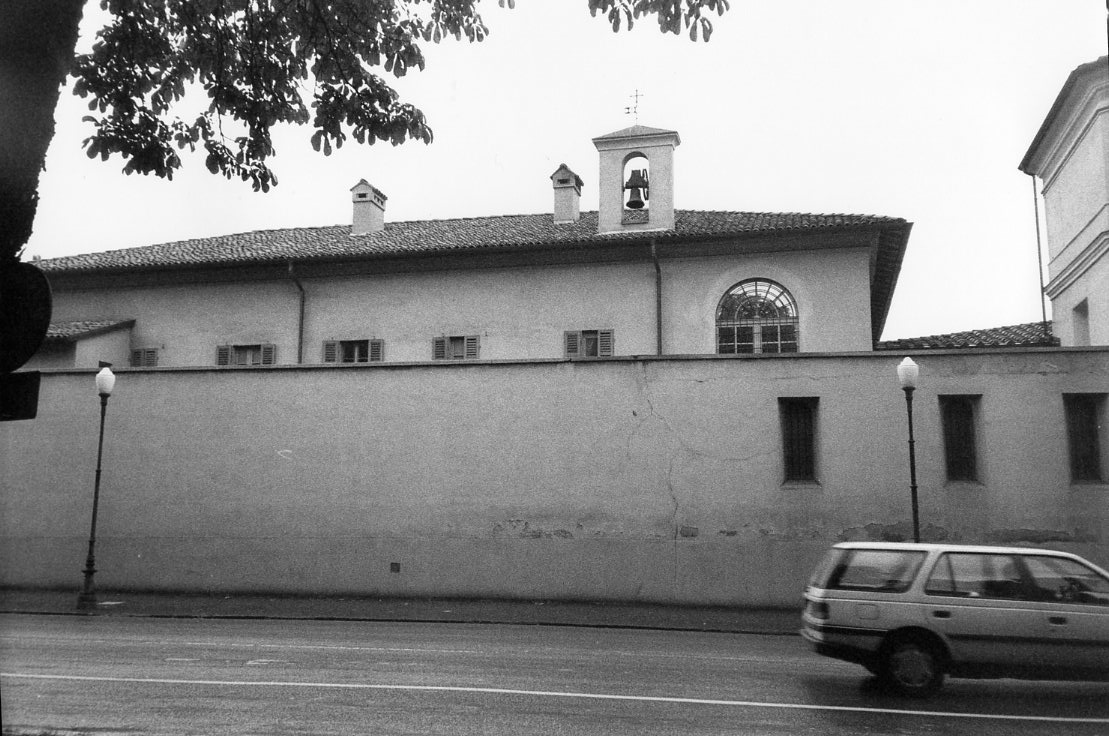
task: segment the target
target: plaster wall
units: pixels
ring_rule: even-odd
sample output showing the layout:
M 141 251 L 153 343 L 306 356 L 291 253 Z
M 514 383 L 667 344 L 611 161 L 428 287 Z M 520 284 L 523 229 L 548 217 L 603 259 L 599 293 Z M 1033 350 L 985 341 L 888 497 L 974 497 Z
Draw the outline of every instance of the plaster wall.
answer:
M 656 351 L 654 264 L 647 258 L 636 262 L 436 271 L 300 279 L 305 295 L 303 364 L 321 364 L 324 340 L 384 339 L 386 362 L 430 361 L 433 337 L 479 334 L 481 359 L 531 359 L 562 358 L 565 330 L 613 329 L 616 355 L 653 355 Z M 757 277 L 770 278 L 784 285 L 799 303 L 801 351 L 870 351 L 869 256 L 865 248 L 837 248 L 828 250 L 784 251 L 717 257 L 662 260 L 664 354 L 710 354 L 715 352 L 715 310 L 724 293 L 740 280 Z M 159 366 L 214 366 L 216 345 L 276 343 L 278 364 L 296 364 L 300 294 L 293 280 L 181 284 L 56 291 L 54 319 L 135 318 L 129 347 L 159 349 Z M 128 353 L 124 345 L 121 359 L 111 361 L 125 366 Z M 97 358 L 72 365 L 93 367 Z
M 1109 228 L 1102 238 L 1090 247 L 1104 252 L 1100 257 L 1092 260 L 1081 273 L 1057 292 L 1049 291 L 1052 302 L 1052 317 L 1055 332 L 1063 345 L 1071 346 L 1083 344 L 1098 345 L 1109 345 Z M 1085 328 L 1080 329 L 1076 324 L 1075 308 L 1085 301 Z M 1106 212 L 1109 217 L 1109 205 Z
M 1043 192 L 1051 274 L 1058 273 L 1077 257 L 1096 233 L 1090 231 L 1089 226 L 1104 212 L 1109 200 L 1109 87 L 1107 87 L 1105 106 L 1094 114 L 1086 127 L 1084 120 L 1076 132 L 1077 138 L 1065 152 L 1057 170 L 1045 183 Z
M 116 588 L 640 600 L 694 604 L 793 605 L 816 557 L 837 539 L 907 538 L 909 527 L 904 398 L 893 377 L 901 355 L 869 354 L 778 357 L 621 358 L 610 360 L 203 369 L 121 370 L 108 410 L 97 548 L 98 586 Z M 1109 386 L 1109 350 L 1062 350 L 918 354 L 923 376 L 914 401 L 922 524 L 927 538 L 1051 544 L 1107 562 L 1107 484 L 1070 485 L 1062 404 L 1063 392 L 1105 392 Z M 38 420 L 0 424 L 0 585 L 76 586 L 88 531 L 99 402 L 88 391 L 92 370 L 44 373 Z M 945 483 L 937 396 L 950 392 L 980 395 L 982 483 Z M 778 398 L 818 397 L 817 483 L 783 484 Z
M 130 336 L 131 348 L 159 348 L 159 366 L 215 365 L 217 344 L 275 343 L 278 364 L 296 362 L 296 350 L 299 295 L 293 281 L 243 282 L 118 287 L 111 289 L 59 290 L 54 295 L 54 320 L 109 319 L 136 319 Z M 129 354 L 125 351 L 120 365 L 125 365 Z
M 76 341 L 73 367 L 80 368 L 99 368 L 99 362 L 104 361 L 112 363 L 114 367 L 129 366 L 131 337 L 130 330 L 126 329 L 115 330 Z
M 711 354 L 716 352 L 715 320 L 717 307 L 724 294 L 736 284 L 749 278 L 766 278 L 782 284 L 798 303 L 800 352 L 867 351 L 872 350 L 869 292 L 869 251 L 861 248 L 829 251 L 804 251 L 755 254 L 722 265 L 718 259 L 686 259 L 664 262 L 664 354 Z

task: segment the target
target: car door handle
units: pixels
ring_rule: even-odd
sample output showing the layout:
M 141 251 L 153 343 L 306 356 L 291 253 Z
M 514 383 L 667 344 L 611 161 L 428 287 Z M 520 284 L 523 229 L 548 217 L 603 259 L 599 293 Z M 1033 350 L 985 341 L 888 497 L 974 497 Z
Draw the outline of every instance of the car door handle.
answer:
M 1050 616 L 1048 619 L 1049 623 L 1055 625 L 1063 625 L 1067 623 L 1067 618 L 1063 616 Z
M 931 613 L 935 618 L 946 619 L 951 618 L 951 612 L 946 610 L 936 610 Z

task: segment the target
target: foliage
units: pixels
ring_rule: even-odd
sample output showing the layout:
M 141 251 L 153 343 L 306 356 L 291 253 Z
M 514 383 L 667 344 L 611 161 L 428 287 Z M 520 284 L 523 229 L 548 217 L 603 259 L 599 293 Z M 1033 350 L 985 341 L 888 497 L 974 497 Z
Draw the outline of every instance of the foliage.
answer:
M 352 136 L 358 143 L 432 141 L 433 132 L 421 110 L 403 101 L 376 69 L 398 78 L 426 64 L 421 45 L 451 38 L 479 43 L 489 32 L 472 0 L 104 0 L 100 3 L 112 16 L 90 52 L 75 59 L 75 89 L 98 115 L 85 117 L 95 130 L 83 143 L 90 158 L 123 155 L 125 173 L 153 174 L 169 179 L 181 165 L 178 150 L 203 148 L 209 171 L 250 182 L 255 190 L 266 191 L 278 182 L 267 161 L 274 152 L 270 130 L 276 123 L 312 124 L 312 147 L 328 155 Z M 661 31 L 677 33 L 686 26 L 692 40 L 708 39 L 713 27 L 702 11 L 724 13 L 728 0 L 588 0 L 592 15 L 603 14 L 617 31 L 644 16 L 656 14 Z M 186 120 L 173 114 L 188 91 L 200 88 L 207 97 L 207 108 Z M 498 0 L 501 6 L 514 7 L 514 0 Z

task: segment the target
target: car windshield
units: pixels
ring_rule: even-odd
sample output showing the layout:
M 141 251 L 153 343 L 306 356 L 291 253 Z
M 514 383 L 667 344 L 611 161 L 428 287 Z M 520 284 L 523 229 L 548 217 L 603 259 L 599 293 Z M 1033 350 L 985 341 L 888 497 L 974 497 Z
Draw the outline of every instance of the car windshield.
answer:
M 810 585 L 819 588 L 839 590 L 902 592 L 909 588 L 926 555 L 924 551 L 915 550 L 873 549 L 833 549 L 823 560 L 810 580 Z

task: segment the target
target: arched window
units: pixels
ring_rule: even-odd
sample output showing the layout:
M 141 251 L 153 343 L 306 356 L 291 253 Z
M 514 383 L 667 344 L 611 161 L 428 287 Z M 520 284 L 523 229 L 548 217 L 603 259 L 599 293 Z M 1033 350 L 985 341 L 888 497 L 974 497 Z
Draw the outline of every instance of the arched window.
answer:
M 717 352 L 723 354 L 746 353 L 789 353 L 798 351 L 798 318 L 796 304 L 791 295 L 780 284 L 764 279 L 749 279 L 741 282 L 732 287 L 720 301 L 716 316 L 717 338 Z

